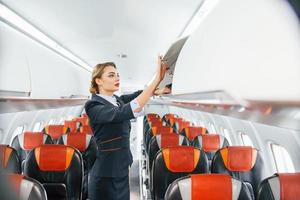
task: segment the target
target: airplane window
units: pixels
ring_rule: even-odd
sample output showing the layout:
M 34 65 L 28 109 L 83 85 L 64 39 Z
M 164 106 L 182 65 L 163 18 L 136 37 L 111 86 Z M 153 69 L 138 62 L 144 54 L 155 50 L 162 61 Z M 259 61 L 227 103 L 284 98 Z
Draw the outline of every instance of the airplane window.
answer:
M 0 145 L 3 137 L 3 131 L 4 130 L 0 129 Z
M 242 133 L 240 132 L 241 139 L 244 146 L 250 146 L 254 147 L 253 143 L 249 136 L 244 133 Z
M 276 168 L 277 168 L 277 172 L 282 173 L 290 172 L 293 173 L 295 172 L 295 169 L 291 158 L 289 154 L 285 148 L 279 145 L 271 143 L 271 148 L 275 162 Z
M 55 120 L 54 119 L 50 119 L 52 120 L 49 120 L 48 125 L 51 125 L 55 124 Z
M 231 142 L 230 134 L 228 130 L 229 129 L 223 128 L 221 128 L 222 132 L 223 132 L 223 136 L 228 140 L 229 145 L 232 145 L 232 140 Z
M 217 133 L 215 128 L 213 124 L 211 123 L 207 124 L 209 125 L 209 133 L 212 134 L 216 134 Z
M 35 124 L 33 128 L 33 132 L 37 132 L 42 131 L 42 130 L 44 127 L 44 123 L 42 122 L 39 122 L 35 123 Z
M 20 134 L 25 130 L 25 126 L 21 126 L 17 127 L 13 133 L 12 138 L 10 139 L 12 139 L 19 134 Z
M 73 115 L 69 115 L 67 118 L 67 120 L 71 120 L 75 118 Z
M 205 127 L 204 123 L 201 119 L 200 121 L 198 121 L 197 125 L 203 127 Z
M 38 123 L 35 123 L 32 131 L 35 132 L 40 131 L 41 125 L 43 123 L 40 122 L 36 122 Z
M 66 120 L 64 118 L 60 118 L 60 120 L 58 120 L 57 124 L 64 124 L 64 120 Z

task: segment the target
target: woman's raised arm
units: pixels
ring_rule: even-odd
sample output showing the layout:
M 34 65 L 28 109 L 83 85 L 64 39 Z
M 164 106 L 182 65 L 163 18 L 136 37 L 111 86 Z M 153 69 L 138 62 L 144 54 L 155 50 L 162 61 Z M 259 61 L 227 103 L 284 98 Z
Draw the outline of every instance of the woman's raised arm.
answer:
M 155 90 L 159 84 L 163 79 L 165 74 L 167 65 L 162 60 L 162 56 L 158 56 L 157 67 L 157 69 L 156 74 L 154 79 L 143 91 L 136 99 L 140 107 L 140 108 L 144 106 L 150 98 L 152 96 L 153 96 Z

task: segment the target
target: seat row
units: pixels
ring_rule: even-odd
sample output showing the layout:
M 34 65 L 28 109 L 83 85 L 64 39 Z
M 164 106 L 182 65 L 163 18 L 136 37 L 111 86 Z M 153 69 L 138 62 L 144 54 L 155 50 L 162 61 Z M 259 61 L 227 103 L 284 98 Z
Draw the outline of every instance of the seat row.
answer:
M 25 175 L 27 175 L 32 178 L 37 178 L 46 189 L 49 197 L 55 196 L 57 198 L 63 194 L 56 194 L 56 186 L 47 187 L 47 182 L 52 183 L 56 183 L 61 182 L 62 187 L 58 187 L 58 191 L 62 190 L 67 194 L 70 192 L 75 195 L 74 191 L 67 187 L 68 183 L 64 182 L 66 177 L 62 177 L 63 172 L 55 174 L 56 171 L 63 171 L 63 168 L 57 169 L 56 167 L 62 166 L 63 162 L 72 162 L 73 156 L 79 154 L 79 165 L 82 166 L 82 174 L 81 181 L 83 181 L 83 186 L 80 190 L 80 195 L 82 193 L 83 199 L 87 198 L 88 180 L 88 174 L 91 169 L 96 158 L 97 150 L 97 145 L 93 135 L 81 132 L 71 132 L 61 135 L 56 141 L 55 145 L 51 136 L 42 132 L 25 132 L 16 136 L 11 143 L 11 147 L 7 145 L 0 145 L 0 150 L 2 167 L 7 172 L 20 174 L 23 171 Z M 81 176 L 81 174 L 71 170 L 67 172 L 71 176 Z M 29 173 L 31 171 L 36 171 L 36 177 Z M 65 159 L 62 155 L 65 151 L 68 155 Z M 60 156 L 62 157 L 60 162 L 56 159 Z M 47 170 L 43 169 L 43 166 L 48 166 Z M 45 172 L 44 176 L 37 173 Z M 43 159 L 41 166 L 38 163 Z M 64 169 L 69 170 L 70 165 Z M 31 157 L 35 155 L 35 159 Z M 42 156 L 38 156 L 39 153 Z M 71 181 L 70 177 L 68 180 Z
M 246 200 L 251 199 L 247 191 L 247 186 L 241 181 L 226 174 L 194 174 L 175 180 L 168 188 L 165 196 L 165 200 L 197 200 L 201 199 L 208 200 L 233 200 Z M 300 195 L 300 173 L 277 173 L 272 176 L 267 178 L 260 183 L 258 194 L 256 200 L 295 200 L 299 199 Z
M 23 166 L 23 174 L 40 182 L 46 190 L 47 192 L 48 199 L 59 199 L 67 197 L 77 197 L 74 199 L 81 199 L 81 194 L 84 199 L 87 198 L 88 178 L 88 174 L 96 158 L 97 145 L 90 137 L 90 143 L 88 147 L 82 149 L 78 149 L 71 146 L 56 144 L 43 144 L 36 147 L 27 153 L 26 159 Z M 21 166 L 17 151 L 13 148 L 6 145 L 0 145 L 0 153 L 2 156 L 0 157 L 2 170 L 8 173 L 17 173 L 21 174 Z M 65 139 L 71 143 L 78 140 L 78 133 L 74 139 Z M 64 135 L 67 137 L 71 135 Z
M 279 193 L 273 194 L 279 186 L 279 181 L 273 183 L 272 179 L 279 180 L 278 177 L 294 177 L 280 186 L 287 185 L 297 185 L 285 190 L 284 196 L 288 194 L 293 194 L 291 199 L 295 199 L 295 188 L 299 189 L 300 177 L 299 173 L 276 176 L 270 178 L 263 181 L 263 161 L 258 150 L 252 147 L 238 146 L 228 146 L 228 141 L 222 136 L 216 134 L 204 135 L 208 132 L 203 128 L 200 134 L 198 130 L 193 132 L 194 127 L 189 127 L 190 124 L 185 123 L 185 126 L 181 126 L 180 133 L 173 131 L 175 127 L 171 125 L 172 120 L 166 120 L 171 114 L 166 115 L 161 119 L 155 114 L 150 114 L 144 118 L 144 130 L 149 129 L 143 133 L 147 142 L 147 133 L 153 133 L 149 142 L 149 148 L 146 149 L 147 159 L 149 163 L 150 181 L 151 185 L 150 190 L 154 199 L 201 199 L 206 199 L 204 193 L 209 194 L 210 199 L 233 199 L 259 199 L 280 199 L 278 198 L 271 198 L 272 194 L 278 197 Z M 221 192 L 217 193 L 213 193 L 214 190 Z M 195 147 L 188 146 L 191 144 Z

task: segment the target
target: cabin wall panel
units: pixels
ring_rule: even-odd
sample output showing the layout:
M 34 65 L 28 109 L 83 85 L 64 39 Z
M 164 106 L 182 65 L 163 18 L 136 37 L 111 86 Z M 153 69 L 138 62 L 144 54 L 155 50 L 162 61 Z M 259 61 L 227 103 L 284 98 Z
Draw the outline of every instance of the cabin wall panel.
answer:
M 30 92 L 32 98 L 60 98 L 61 96 L 80 95 L 89 95 L 89 86 L 91 73 L 78 66 L 54 52 L 32 39 L 19 32 L 2 22 L 0 22 L 1 49 L 0 60 L 0 89 L 3 90 L 13 91 Z
M 164 105 L 159 105 L 149 104 L 145 106 L 144 109 L 145 110 L 145 114 L 152 113 L 156 113 L 160 115 L 160 117 L 163 117 L 163 115 L 170 112 L 169 107 Z
M 265 148 L 268 152 L 268 156 L 269 154 L 273 159 L 273 156 L 270 147 L 270 143 L 274 143 L 284 147 L 290 155 L 291 157 L 296 171 L 300 171 L 300 162 L 299 158 L 300 146 L 300 132 L 297 132 L 292 130 L 275 127 L 265 125 L 256 123 L 253 123 L 253 125 L 259 134 L 260 136 L 260 141 L 264 143 Z M 276 170 L 276 168 L 274 164 L 272 169 Z M 274 160 L 272 159 L 272 163 L 274 163 Z

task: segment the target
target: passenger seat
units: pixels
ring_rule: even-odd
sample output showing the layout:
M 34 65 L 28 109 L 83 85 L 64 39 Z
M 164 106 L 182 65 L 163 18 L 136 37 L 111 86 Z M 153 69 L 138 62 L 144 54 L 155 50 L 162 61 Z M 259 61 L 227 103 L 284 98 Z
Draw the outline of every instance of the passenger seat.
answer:
M 279 173 L 272 176 L 266 179 L 261 183 L 259 188 L 257 200 L 298 200 L 300 197 L 300 174 L 299 172 L 297 173 Z
M 209 171 L 207 158 L 205 153 L 201 150 L 193 147 L 187 146 L 181 146 L 177 147 L 173 147 L 167 148 L 161 150 L 157 153 L 153 163 L 152 175 L 151 186 L 151 190 L 155 200 L 163 200 L 166 191 L 169 185 L 178 178 L 191 174 L 208 173 Z
M 43 130 L 43 133 L 50 135 L 54 143 L 56 144 L 58 140 L 62 135 L 68 133 L 66 132 L 70 132 L 70 129 L 67 127 L 63 125 L 50 125 L 46 126 Z
M 88 134 L 93 135 L 93 132 L 90 126 L 88 125 L 84 125 L 80 127 L 80 131 L 81 133 L 85 133 Z
M 174 134 L 173 129 L 171 127 L 167 126 L 153 126 L 155 127 L 151 127 L 149 131 L 147 132 L 145 140 L 146 151 L 147 155 L 149 151 L 149 144 L 152 137 L 156 135 L 163 134 Z
M 42 145 L 34 149 L 29 153 L 27 158 L 25 162 L 24 174 L 39 181 L 43 185 L 47 192 L 47 196 L 49 200 L 53 199 L 57 200 L 64 199 L 81 199 L 82 194 L 83 172 L 83 164 L 82 157 L 79 151 L 72 147 L 63 145 L 52 145 Z
M 59 139 L 58 144 L 62 144 L 66 145 L 71 146 L 77 149 L 81 152 L 84 164 L 84 175 L 83 194 L 83 199 L 86 199 L 88 195 L 88 176 L 91 169 L 96 159 L 97 151 L 97 146 L 96 141 L 93 136 L 85 133 L 78 133 L 74 132 L 76 133 L 69 133 L 64 135 Z
M 29 151 L 43 144 L 53 144 L 53 142 L 50 136 L 41 132 L 31 132 L 27 131 L 25 132 L 20 134 L 16 136 L 15 137 L 12 142 L 11 145 L 17 151 L 21 164 L 23 170 L 24 166 L 23 165 Z
M 192 146 L 199 148 L 201 148 L 206 154 L 210 164 L 216 151 L 224 147 L 229 146 L 229 144 L 226 138 L 220 135 L 216 134 L 206 134 L 208 135 L 203 135 L 195 137 L 192 143 Z
M 64 122 L 64 126 L 68 127 L 70 130 L 70 132 L 77 132 L 79 128 L 80 124 L 79 122 L 71 120 L 65 120 Z
M 179 133 L 182 135 L 183 135 L 188 138 L 191 143 L 194 139 L 194 138 L 200 135 L 205 135 L 206 133 L 206 128 L 202 127 L 194 127 L 191 126 L 183 128 L 181 132 Z
M 174 181 L 169 187 L 167 191 L 165 196 L 165 200 L 252 200 L 251 196 L 246 185 L 244 183 L 225 174 L 194 174 L 186 177 L 180 178 Z
M 261 157 L 260 152 L 256 149 L 249 146 L 228 146 L 217 151 L 214 156 L 212 161 L 211 172 L 216 173 L 228 174 L 235 178 L 236 178 L 246 183 L 249 189 L 252 194 L 254 200 L 256 195 L 257 197 L 259 184 L 262 180 L 263 172 L 263 161 Z
M 7 176 L 8 180 L 11 184 L 12 188 L 16 190 L 13 192 L 15 192 L 17 196 L 18 197 L 22 200 L 47 200 L 47 194 L 45 189 L 40 182 L 32 178 L 18 174 L 8 174 Z
M 11 173 L 15 173 L 20 174 L 21 172 L 21 166 L 19 158 L 16 150 L 8 145 L 2 144 L 0 144 L 0 173 L 3 169 L 6 172 Z
M 153 161 L 156 154 L 160 149 L 177 146 L 189 146 L 189 142 L 187 138 L 181 135 L 175 134 L 161 134 L 153 137 L 152 138 L 150 141 L 149 146 L 149 159 L 148 157 L 149 165 L 149 170 L 151 173 L 152 165 Z

